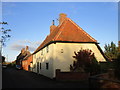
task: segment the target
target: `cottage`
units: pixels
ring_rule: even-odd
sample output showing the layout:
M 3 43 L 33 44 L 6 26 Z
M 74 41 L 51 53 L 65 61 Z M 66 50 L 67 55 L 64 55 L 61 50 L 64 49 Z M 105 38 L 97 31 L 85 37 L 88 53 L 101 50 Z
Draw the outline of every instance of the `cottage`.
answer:
M 74 51 L 77 51 L 81 49 L 91 49 L 94 53 L 97 60 L 98 61 L 106 61 L 105 57 L 103 53 L 96 40 L 87 33 L 80 27 L 74 22 L 69 18 L 68 18 L 66 14 L 62 13 L 61 12 L 59 19 L 59 24 L 57 27 L 54 23 L 54 20 L 50 28 L 50 33 L 42 43 L 35 51 L 33 54 L 33 72 L 35 72 L 39 74 L 41 74 L 50 78 L 55 78 L 56 76 L 56 69 L 62 69 L 60 70 L 66 72 L 70 71 L 70 64 L 72 64 L 75 59 L 71 56 L 74 56 Z
M 22 68 L 27 71 L 31 71 L 31 64 L 33 60 L 33 56 L 32 58 L 33 55 L 31 54 L 27 54 L 29 55 L 26 55 L 22 61 Z M 27 52 L 29 48 L 27 45 Z
M 16 62 L 16 68 L 21 69 L 22 67 L 22 62 L 24 59 L 26 57 L 31 54 L 28 49 L 28 46 L 25 47 L 27 48 L 23 48 L 18 56 L 17 55 Z

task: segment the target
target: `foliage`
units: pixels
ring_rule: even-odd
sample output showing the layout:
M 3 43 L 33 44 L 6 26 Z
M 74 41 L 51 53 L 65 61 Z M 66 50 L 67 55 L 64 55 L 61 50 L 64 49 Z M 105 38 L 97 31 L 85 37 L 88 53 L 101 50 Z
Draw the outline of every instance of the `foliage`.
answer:
M 5 45 L 6 40 L 10 38 L 11 36 L 7 33 L 11 31 L 10 29 L 5 29 L 2 27 L 1 29 L 0 27 L 1 36 L 0 41 L 2 46 L 6 46 Z M 0 22 L 0 24 L 4 25 L 8 25 L 8 23 L 6 22 Z
M 5 61 L 5 57 L 3 55 L 2 57 L 2 63 L 6 62 Z
M 111 44 L 105 45 L 104 49 L 105 47 L 105 54 L 109 59 L 113 60 L 115 60 L 109 63 L 107 62 L 109 65 L 110 66 L 112 67 L 110 68 L 116 70 L 114 71 L 116 78 L 118 78 L 120 81 L 120 40 L 118 43 L 118 48 L 112 41 Z M 110 65 L 110 63 L 111 63 L 111 64 Z
M 111 60 L 117 59 L 118 53 L 119 51 L 117 46 L 112 42 L 111 43 L 111 44 L 106 45 L 106 43 L 104 47 L 105 51 L 104 52 L 107 57 Z
M 75 53 L 75 56 L 72 57 L 76 59 L 77 60 L 73 62 L 73 65 L 70 65 L 70 70 L 73 71 L 89 72 L 92 73 L 90 74 L 95 73 L 99 71 L 100 69 L 99 65 L 95 57 L 93 52 L 91 50 L 87 49 L 83 50 L 81 48 L 81 50 L 76 53 L 77 52 L 73 52 Z
M 104 49 L 105 48 L 105 54 L 110 59 L 115 60 L 109 63 L 108 61 L 107 63 L 109 64 L 110 67 L 111 67 L 111 69 L 114 69 L 115 71 L 114 73 L 115 73 L 116 78 L 118 78 L 120 80 L 120 41 L 118 42 L 118 47 L 112 41 L 111 44 L 105 45 Z M 107 68 L 109 68 L 107 67 Z M 111 63 L 111 64 L 110 63 Z
M 108 72 L 109 69 L 114 69 L 115 67 L 115 61 L 108 61 L 106 62 L 100 62 L 101 73 L 105 73 Z

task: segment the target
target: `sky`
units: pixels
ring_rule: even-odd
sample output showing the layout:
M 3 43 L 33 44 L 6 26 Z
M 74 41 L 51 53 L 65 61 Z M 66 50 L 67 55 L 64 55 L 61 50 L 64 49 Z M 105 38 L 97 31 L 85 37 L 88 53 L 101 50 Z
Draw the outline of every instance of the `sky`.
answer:
M 111 43 L 112 40 L 116 45 L 118 42 L 118 3 L 116 2 L 2 2 L 2 21 L 8 22 L 8 25 L 4 25 L 3 27 L 7 29 L 11 29 L 12 31 L 8 33 L 12 36 L 11 37 L 10 40 L 7 41 L 5 47 L 3 47 L 3 55 L 7 57 L 7 61 L 13 61 L 15 60 L 17 55 L 20 53 L 22 48 L 25 48 L 26 45 L 28 45 L 31 52 L 32 53 L 42 42 L 50 32 L 50 25 L 52 24 L 52 20 L 55 20 L 55 25 L 58 25 L 58 21 L 59 15 L 60 13 L 64 13 L 68 15 L 66 16 L 71 19 L 84 30 L 90 35 L 97 40 L 101 48 L 104 50 L 104 45 L 107 44 Z

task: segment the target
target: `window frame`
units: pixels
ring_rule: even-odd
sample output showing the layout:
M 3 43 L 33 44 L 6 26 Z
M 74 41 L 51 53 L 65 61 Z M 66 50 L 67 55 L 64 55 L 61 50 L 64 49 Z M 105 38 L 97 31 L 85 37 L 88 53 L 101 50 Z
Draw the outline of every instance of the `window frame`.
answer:
M 49 63 L 46 63 L 46 70 L 50 69 L 49 68 Z
M 49 46 L 46 46 L 46 51 L 48 54 L 49 50 Z

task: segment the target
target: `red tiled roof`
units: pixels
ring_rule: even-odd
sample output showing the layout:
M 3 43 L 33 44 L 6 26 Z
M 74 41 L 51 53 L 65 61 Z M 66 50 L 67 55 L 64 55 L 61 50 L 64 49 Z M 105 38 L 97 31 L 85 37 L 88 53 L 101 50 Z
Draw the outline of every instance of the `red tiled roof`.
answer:
M 93 38 L 81 28 L 75 23 L 70 19 L 68 18 L 66 18 L 62 24 L 57 26 L 46 38 L 42 43 L 36 50 L 34 53 L 35 53 L 45 46 L 47 44 L 52 41 L 64 41 L 79 42 L 98 42 Z

